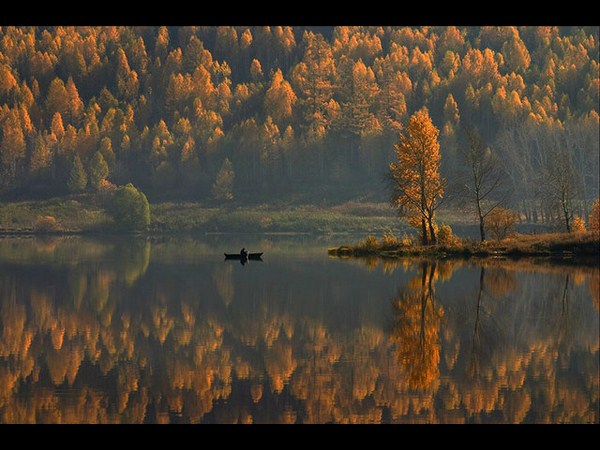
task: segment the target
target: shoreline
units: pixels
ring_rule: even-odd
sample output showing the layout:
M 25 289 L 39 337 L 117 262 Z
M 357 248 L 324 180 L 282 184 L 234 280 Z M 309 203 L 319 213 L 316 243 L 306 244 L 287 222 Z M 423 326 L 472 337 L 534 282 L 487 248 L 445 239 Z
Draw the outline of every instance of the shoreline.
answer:
M 592 232 L 570 234 L 560 233 L 533 235 L 517 235 L 507 240 L 499 241 L 487 241 L 475 244 L 462 242 L 451 245 L 434 245 L 430 246 L 410 245 L 374 245 L 368 246 L 364 243 L 328 248 L 328 255 L 340 258 L 367 258 L 372 257 L 394 259 L 399 259 L 409 257 L 418 257 L 440 259 L 486 259 L 491 258 L 515 260 L 523 258 L 539 258 L 564 261 L 578 261 L 598 264 L 600 260 L 600 235 Z

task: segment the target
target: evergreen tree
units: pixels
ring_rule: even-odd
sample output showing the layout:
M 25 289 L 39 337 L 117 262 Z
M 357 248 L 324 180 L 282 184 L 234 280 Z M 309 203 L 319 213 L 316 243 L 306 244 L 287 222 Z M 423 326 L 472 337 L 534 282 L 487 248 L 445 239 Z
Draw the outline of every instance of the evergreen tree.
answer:
M 234 177 L 235 177 L 232 164 L 228 158 L 225 159 L 213 185 L 212 193 L 214 198 L 218 200 L 233 200 L 233 187 Z
M 109 171 L 108 165 L 105 160 L 101 152 L 97 151 L 94 155 L 90 161 L 88 168 L 89 179 L 89 183 L 94 190 L 97 190 L 103 180 L 105 180 L 108 175 Z
M 68 186 L 70 192 L 75 193 L 81 192 L 86 188 L 88 181 L 87 176 L 80 158 L 78 154 L 74 156 L 72 166 L 67 183 L 67 188 Z

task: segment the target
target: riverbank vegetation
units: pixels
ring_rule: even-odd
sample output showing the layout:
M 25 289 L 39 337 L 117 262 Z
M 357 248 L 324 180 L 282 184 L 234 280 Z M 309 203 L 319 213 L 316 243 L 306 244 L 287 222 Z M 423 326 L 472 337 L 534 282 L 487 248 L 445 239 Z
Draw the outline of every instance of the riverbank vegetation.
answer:
M 392 226 L 401 227 L 393 210 L 386 203 L 355 202 L 351 201 L 337 205 L 323 206 L 306 204 L 292 205 L 268 204 L 247 205 L 239 204 L 226 208 L 192 202 L 166 202 L 150 204 L 150 223 L 144 232 L 150 234 L 212 232 L 255 232 L 328 234 L 333 233 L 380 233 Z M 92 194 L 73 195 L 69 199 L 59 198 L 37 201 L 23 201 L 0 204 L 0 234 L 79 233 L 120 233 L 128 230 L 116 227 L 113 219 L 104 207 L 105 201 Z M 52 221 L 52 226 L 43 226 L 48 220 Z
M 514 257 L 529 256 L 572 258 L 591 258 L 597 263 L 600 256 L 600 236 L 597 231 L 582 231 L 584 232 L 562 233 L 525 234 L 514 233 L 500 240 L 488 240 L 481 242 L 471 239 L 461 239 L 454 236 L 435 245 L 421 245 L 412 238 L 405 235 L 402 239 L 385 232 L 381 238 L 371 235 L 353 245 L 344 245 L 339 247 L 329 248 L 328 253 L 333 256 L 345 257 L 358 256 L 378 256 L 390 258 L 409 256 L 461 257 L 481 257 L 504 256 Z

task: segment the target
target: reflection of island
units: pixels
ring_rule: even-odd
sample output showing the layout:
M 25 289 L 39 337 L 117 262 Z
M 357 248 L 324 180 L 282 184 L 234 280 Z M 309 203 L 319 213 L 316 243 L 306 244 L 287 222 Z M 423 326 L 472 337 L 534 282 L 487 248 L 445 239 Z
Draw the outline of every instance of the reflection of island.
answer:
M 338 306 L 353 287 L 351 283 L 335 285 L 324 276 L 330 299 L 309 303 L 325 289 L 314 283 L 299 290 L 271 280 L 273 275 L 237 270 L 228 265 L 178 263 L 166 258 L 157 262 L 145 241 L 122 250 L 122 244 L 56 242 L 53 249 L 0 244 L 0 422 L 269 422 L 273 423 L 366 422 L 598 422 L 598 317 L 590 297 L 595 271 L 573 267 L 549 268 L 523 264 L 517 268 L 498 262 L 485 267 L 413 260 L 406 264 L 401 293 L 393 302 L 393 325 L 389 334 L 386 320 L 350 320 L 354 313 Z M 296 276 L 306 276 L 306 262 L 290 266 Z M 373 297 L 383 293 L 382 304 L 389 308 L 389 294 L 372 286 Z M 339 302 L 327 311 L 326 301 Z M 177 248 L 162 248 L 165 254 Z

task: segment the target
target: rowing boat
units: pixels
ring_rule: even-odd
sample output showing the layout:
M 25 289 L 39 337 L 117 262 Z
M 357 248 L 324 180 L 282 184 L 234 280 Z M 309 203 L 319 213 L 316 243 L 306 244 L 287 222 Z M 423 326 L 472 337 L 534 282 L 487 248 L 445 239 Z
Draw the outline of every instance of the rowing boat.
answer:
M 260 260 L 263 254 L 263 252 L 259 252 L 261 253 L 248 253 L 247 255 L 243 255 L 239 253 L 234 254 L 230 254 L 224 253 L 225 257 L 225 259 L 245 259 Z

